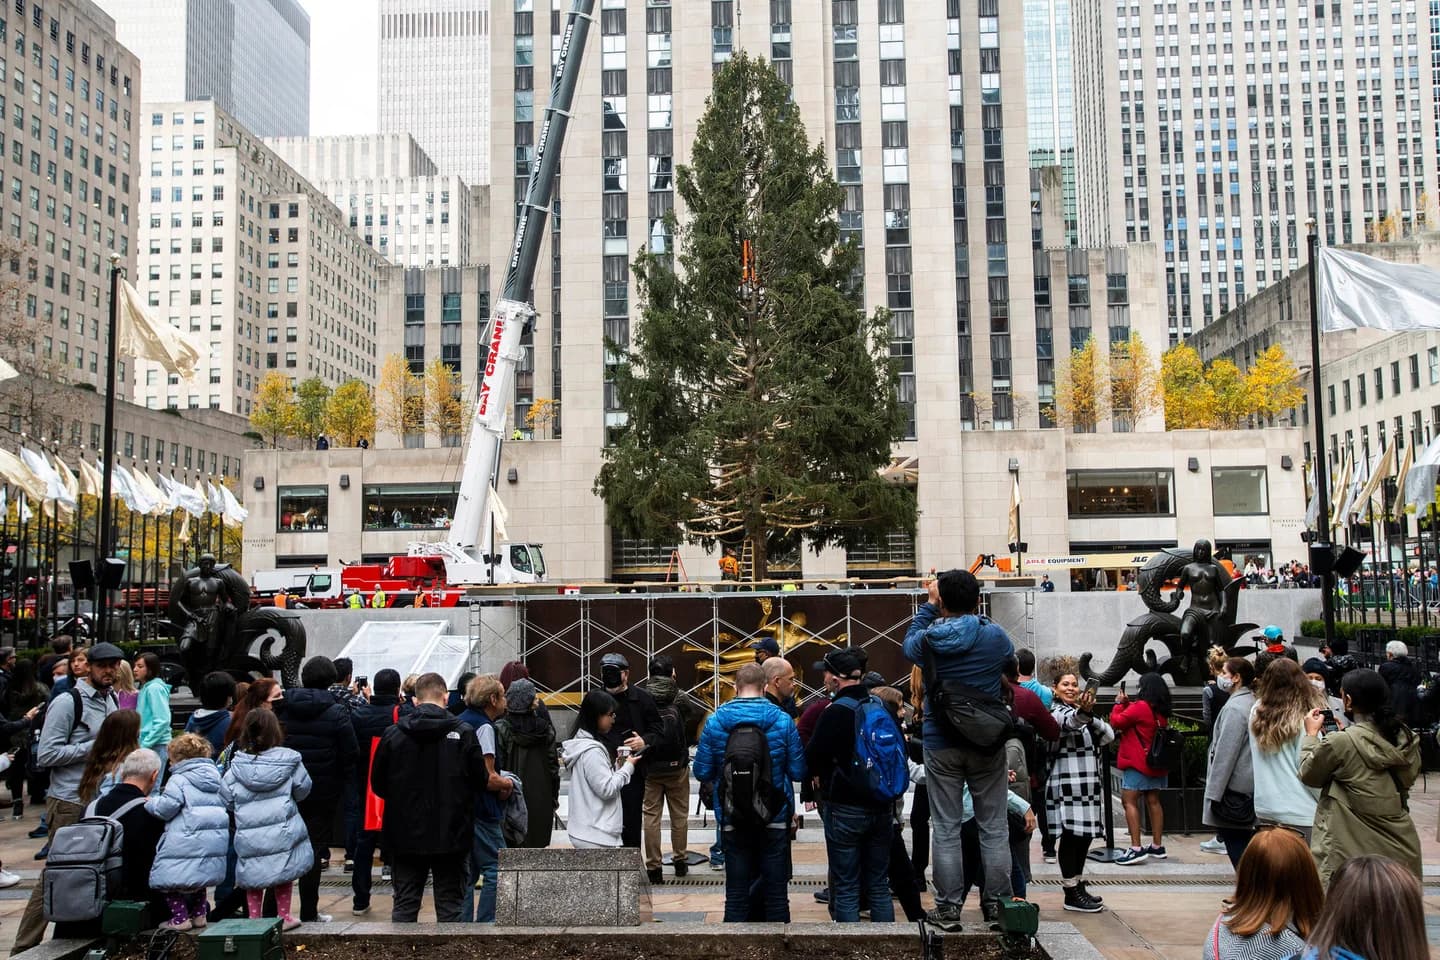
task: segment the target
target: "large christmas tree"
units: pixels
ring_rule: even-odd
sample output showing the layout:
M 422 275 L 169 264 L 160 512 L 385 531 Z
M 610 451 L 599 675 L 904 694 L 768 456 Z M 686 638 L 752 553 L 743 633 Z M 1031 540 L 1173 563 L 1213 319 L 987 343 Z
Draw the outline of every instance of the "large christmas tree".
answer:
M 858 249 L 841 243 L 837 214 L 843 199 L 821 146 L 811 146 L 787 86 L 764 61 L 741 55 L 719 70 L 693 146 L 692 163 L 676 171 L 684 222 L 670 214 L 668 227 L 679 253 L 648 248 L 633 263 L 642 308 L 629 349 L 611 345 L 621 359 L 612 375 L 628 421 L 609 448 L 595 488 L 606 502 L 610 523 L 626 534 L 671 543 L 678 537 L 707 545 L 749 543 L 755 579 L 765 579 L 771 547 L 802 539 L 817 548 L 828 543 L 849 546 L 915 527 L 914 492 L 879 477 L 904 429 L 893 368 L 888 359 L 888 317 L 882 309 L 867 317 L 860 302 Z

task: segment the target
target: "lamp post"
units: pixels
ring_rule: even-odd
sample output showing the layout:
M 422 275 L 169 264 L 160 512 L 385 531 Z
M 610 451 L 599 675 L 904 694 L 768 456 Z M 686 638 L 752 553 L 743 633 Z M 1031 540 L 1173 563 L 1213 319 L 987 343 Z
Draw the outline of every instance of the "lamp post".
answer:
M 97 585 L 97 635 L 101 641 L 109 641 L 109 600 L 106 579 L 106 562 L 112 551 L 112 486 L 114 450 L 114 428 L 118 341 L 119 287 L 123 269 L 120 264 L 120 254 L 112 252 L 109 256 L 110 268 L 110 295 L 106 368 L 102 478 L 95 569 Z
M 1328 496 L 1328 460 L 1324 457 L 1325 439 L 1322 396 L 1320 334 L 1318 311 L 1318 282 L 1319 236 L 1314 218 L 1307 220 L 1308 240 L 1311 352 L 1312 409 L 1318 465 L 1315 474 L 1318 509 L 1317 543 L 1312 544 L 1312 571 L 1317 565 L 1313 562 L 1317 547 L 1329 551 L 1331 538 Z M 1327 646 L 1335 639 L 1335 617 L 1334 600 L 1335 578 L 1328 565 L 1322 573 L 1322 612 Z

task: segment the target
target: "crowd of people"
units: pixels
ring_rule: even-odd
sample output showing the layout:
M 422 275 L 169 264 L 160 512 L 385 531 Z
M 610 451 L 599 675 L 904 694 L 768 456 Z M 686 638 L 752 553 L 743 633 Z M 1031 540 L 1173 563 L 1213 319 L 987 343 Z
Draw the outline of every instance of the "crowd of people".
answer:
M 798 703 L 795 670 L 772 637 L 754 642 L 754 660 L 734 673 L 734 696 L 712 711 L 683 690 L 671 658 L 656 655 L 636 683 L 624 653 L 604 654 L 598 684 L 579 701 L 573 732 L 563 741 L 523 662 L 509 663 L 499 675 L 463 676 L 453 691 L 441 675 L 354 677 L 350 662 L 312 656 L 293 690 L 266 678 L 240 684 L 221 672 L 203 678 L 197 708 L 177 735 L 170 714 L 170 690 L 153 653 L 128 661 L 109 643 L 22 661 L 0 649 L 0 702 L 16 757 L 7 780 L 18 818 L 26 791 L 46 812 L 34 836 L 52 836 L 85 816 L 113 816 L 125 826 L 123 897 L 151 900 L 169 929 L 187 931 L 236 914 L 279 916 L 285 928 L 332 919 L 319 912 L 319 884 L 333 848 L 344 848 L 356 917 L 369 914 L 376 853 L 393 888 L 392 921 L 415 922 L 429 881 L 438 921 L 494 922 L 500 849 L 550 846 L 564 777 L 569 777 L 566 838 L 573 849 L 637 847 L 652 885 L 665 883 L 665 810 L 671 871 L 683 878 L 693 865 L 687 828 L 692 781 L 718 824 L 708 862 L 725 873 L 726 922 L 788 922 L 793 840 L 807 815 L 818 814 L 824 831 L 828 884 L 817 896 L 840 922 L 911 920 L 958 932 L 965 903 L 977 889 L 982 923 L 995 927 L 1002 908 L 1027 896 L 1034 838 L 1061 875 L 1064 910 L 1096 914 L 1106 908 L 1084 878 L 1090 846 L 1104 835 L 1106 753 L 1113 743 L 1129 840 L 1119 865 L 1166 859 L 1161 793 L 1177 765 L 1170 690 L 1160 674 L 1143 674 L 1131 697 L 1123 685 L 1108 714 L 1097 707 L 1097 689 L 1068 657 L 1040 662 L 979 612 L 980 583 L 958 569 L 934 577 L 903 642 L 912 671 L 895 686 L 870 670 L 864 647 L 834 647 L 812 666 L 820 693 Z M 1379 671 L 1359 668 L 1339 643 L 1303 664 L 1277 629 L 1253 660 L 1213 651 L 1203 719 L 1211 736 L 1204 809 L 1209 851 L 1228 855 L 1238 879 L 1204 950 L 1216 960 L 1301 956 L 1329 960 L 1410 958 L 1414 929 L 1371 931 L 1357 918 L 1385 897 L 1404 923 L 1419 917 L 1420 846 L 1408 794 L 1420 770 L 1419 741 L 1403 718 L 1415 690 L 1402 646 Z M 16 934 L 16 952 L 39 943 L 47 926 L 38 884 Z M 911 791 L 908 848 L 903 808 Z

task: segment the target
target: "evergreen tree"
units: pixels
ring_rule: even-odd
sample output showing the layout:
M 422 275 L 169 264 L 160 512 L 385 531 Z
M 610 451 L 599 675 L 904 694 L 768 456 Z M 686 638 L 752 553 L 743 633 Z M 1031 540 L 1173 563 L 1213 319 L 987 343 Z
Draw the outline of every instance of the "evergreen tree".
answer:
M 859 251 L 840 241 L 837 214 L 843 199 L 822 147 L 812 147 L 785 85 L 764 61 L 739 55 L 720 68 L 695 138 L 691 165 L 678 168 L 676 184 L 687 222 L 667 215 L 667 232 L 679 246 L 678 270 L 668 249 L 645 249 L 633 264 L 642 309 L 629 346 L 613 343 L 615 388 L 628 420 L 608 448 L 594 489 L 606 502 L 609 521 L 624 534 L 673 543 L 677 535 L 705 544 L 750 542 L 756 579 L 764 579 L 770 547 L 803 539 L 817 549 L 826 544 L 854 546 L 893 531 L 914 530 L 914 493 L 879 477 L 904 429 L 894 369 L 888 360 L 888 318 L 883 310 L 865 316 L 856 287 Z

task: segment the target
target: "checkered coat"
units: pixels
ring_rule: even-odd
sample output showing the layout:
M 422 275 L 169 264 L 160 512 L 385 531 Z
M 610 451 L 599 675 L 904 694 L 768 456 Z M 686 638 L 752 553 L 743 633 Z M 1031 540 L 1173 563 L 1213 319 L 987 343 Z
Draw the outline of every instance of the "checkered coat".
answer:
M 1045 801 L 1048 827 L 1057 839 L 1064 829 L 1082 838 L 1099 838 L 1104 834 L 1102 769 L 1099 748 L 1113 741 L 1116 734 L 1106 721 L 1097 717 L 1091 718 L 1056 699 L 1051 711 L 1061 729 L 1059 742 L 1051 744 Z

